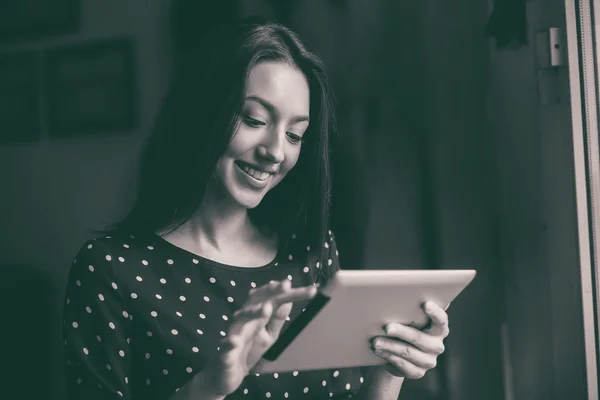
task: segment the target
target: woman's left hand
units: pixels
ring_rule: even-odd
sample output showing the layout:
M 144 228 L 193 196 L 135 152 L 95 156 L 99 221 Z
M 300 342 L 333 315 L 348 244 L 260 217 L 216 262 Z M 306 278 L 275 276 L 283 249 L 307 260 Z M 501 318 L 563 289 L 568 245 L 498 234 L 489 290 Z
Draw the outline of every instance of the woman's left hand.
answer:
M 429 316 L 431 323 L 426 329 L 420 330 L 416 328 L 396 323 L 390 323 L 385 327 L 386 335 L 376 337 L 372 342 L 372 347 L 375 353 L 387 361 L 386 370 L 395 376 L 416 379 L 422 378 L 428 370 L 435 368 L 438 356 L 443 353 L 445 349 L 443 341 L 449 335 L 448 314 L 434 302 L 426 302 L 423 306 L 425 313 Z

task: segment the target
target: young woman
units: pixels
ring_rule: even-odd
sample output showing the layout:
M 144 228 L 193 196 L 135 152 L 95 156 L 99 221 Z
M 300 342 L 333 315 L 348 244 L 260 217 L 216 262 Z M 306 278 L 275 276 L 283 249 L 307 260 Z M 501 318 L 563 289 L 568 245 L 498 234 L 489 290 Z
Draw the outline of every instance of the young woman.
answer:
M 375 352 L 389 362 L 385 367 L 372 367 L 364 379 L 357 369 L 259 375 L 251 370 L 289 321 L 298 316 L 316 291 L 315 284 L 325 282 L 339 267 L 335 239 L 328 227 L 330 182 L 329 163 L 329 139 L 335 130 L 331 94 L 323 66 L 316 56 L 308 52 L 293 32 L 277 24 L 247 24 L 226 27 L 210 35 L 201 47 L 185 57 L 142 156 L 138 197 L 130 213 L 112 228 L 82 246 L 71 268 L 64 308 L 64 331 L 69 399 L 171 399 L 321 399 L 332 398 L 396 399 L 404 377 L 419 378 L 435 364 L 448 331 L 447 314 L 433 303 L 426 308 L 433 324 L 425 331 L 393 323 L 372 343 Z

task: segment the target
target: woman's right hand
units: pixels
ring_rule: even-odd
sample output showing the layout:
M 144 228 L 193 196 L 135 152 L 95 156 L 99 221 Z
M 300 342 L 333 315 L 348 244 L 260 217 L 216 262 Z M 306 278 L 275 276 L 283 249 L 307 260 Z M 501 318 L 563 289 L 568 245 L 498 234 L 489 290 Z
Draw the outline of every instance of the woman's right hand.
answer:
M 223 397 L 235 391 L 257 363 L 278 337 L 287 317 L 291 311 L 293 302 L 313 298 L 317 291 L 315 286 L 292 288 L 290 280 L 286 279 L 280 282 L 275 281 L 250 291 L 248 300 L 241 309 L 235 312 L 227 336 L 220 342 L 220 350 L 204 371 L 206 381 L 211 383 L 213 393 Z

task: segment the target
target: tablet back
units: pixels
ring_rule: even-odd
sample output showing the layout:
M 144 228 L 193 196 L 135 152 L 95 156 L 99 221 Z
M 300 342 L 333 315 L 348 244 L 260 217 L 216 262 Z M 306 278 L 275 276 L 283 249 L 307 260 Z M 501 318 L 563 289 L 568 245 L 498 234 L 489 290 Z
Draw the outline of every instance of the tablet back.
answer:
M 374 270 L 352 271 L 343 270 L 338 272 L 307 306 L 304 312 L 291 322 L 253 371 L 261 373 L 282 372 L 365 366 L 383 364 L 384 360 L 374 355 L 370 347 L 370 340 L 375 336 L 385 334 L 383 328 L 387 323 L 396 322 L 423 327 L 429 321 L 421 307 L 424 302 L 431 300 L 444 308 L 472 281 L 476 274 L 474 270 Z

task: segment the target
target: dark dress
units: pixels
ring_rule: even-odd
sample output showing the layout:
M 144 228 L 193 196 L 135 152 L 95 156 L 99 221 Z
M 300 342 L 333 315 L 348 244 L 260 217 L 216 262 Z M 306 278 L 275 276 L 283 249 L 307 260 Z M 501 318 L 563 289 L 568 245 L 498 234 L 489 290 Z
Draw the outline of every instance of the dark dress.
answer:
M 86 242 L 77 255 L 71 268 L 64 305 L 64 339 L 67 368 L 68 399 L 104 400 L 115 399 L 147 400 L 154 399 L 166 400 L 203 368 L 218 349 L 218 343 L 226 334 L 233 312 L 245 302 L 249 290 L 274 280 L 291 279 L 294 287 L 312 285 L 315 265 L 306 265 L 298 261 L 307 250 L 307 246 L 295 238 L 292 254 L 279 254 L 273 262 L 259 268 L 247 268 L 224 265 L 201 257 L 176 246 L 154 234 L 140 235 L 115 234 Z M 248 376 L 237 391 L 226 399 L 312 399 L 345 398 L 355 392 L 363 380 L 358 369 L 326 370 Z M 329 248 L 332 266 L 338 268 L 338 254 L 332 232 L 324 245 Z M 290 317 L 291 321 L 304 309 L 305 303 L 295 303 Z

